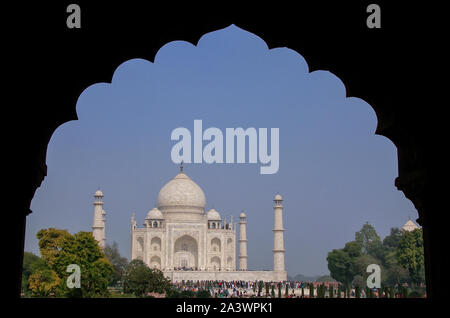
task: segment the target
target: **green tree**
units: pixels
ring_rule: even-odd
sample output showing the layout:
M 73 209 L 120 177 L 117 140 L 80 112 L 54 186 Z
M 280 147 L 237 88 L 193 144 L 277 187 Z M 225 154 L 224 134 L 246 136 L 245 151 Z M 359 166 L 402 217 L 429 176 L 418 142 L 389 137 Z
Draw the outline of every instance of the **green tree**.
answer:
M 195 293 L 193 291 L 189 290 L 182 290 L 180 294 L 180 298 L 193 298 L 195 297 Z
M 122 281 L 122 277 L 128 264 L 128 262 L 127 258 L 121 256 L 118 248 L 118 244 L 114 241 L 112 245 L 106 245 L 104 251 L 106 256 L 110 262 L 113 266 L 114 270 L 113 274 L 109 283 L 110 286 L 115 286 L 120 281 Z
M 365 254 L 364 254 L 355 259 L 355 272 L 358 273 L 355 277 L 353 281 L 354 285 L 356 280 L 360 287 L 365 287 L 366 285 L 367 277 L 371 274 L 366 272 L 368 265 L 372 264 L 376 264 L 380 266 L 382 274 L 385 270 L 381 264 L 382 262 L 378 259 L 371 255 Z
M 364 288 L 366 287 L 366 281 L 363 276 L 358 274 L 354 278 L 351 285 L 356 286 L 358 286 Z
M 38 256 L 32 253 L 28 252 L 24 252 L 23 264 L 22 275 L 22 287 L 21 289 L 23 293 L 27 294 L 31 291 L 29 287 L 29 277 L 38 270 L 47 268 L 47 267 L 44 261 Z
M 262 290 L 264 286 L 264 282 L 263 281 L 259 281 L 258 284 L 258 295 L 261 296 Z
M 381 240 L 376 231 L 374 227 L 367 222 L 365 223 L 360 231 L 355 233 L 355 241 L 361 246 L 363 254 L 370 254 L 375 256 L 377 255 L 376 251 L 380 248 L 381 244 Z
M 403 298 L 408 298 L 409 294 L 408 288 L 404 286 L 401 288 L 401 293 Z
M 161 270 L 155 268 L 151 268 L 151 278 L 149 282 L 148 283 L 148 292 L 154 292 L 162 294 L 163 293 L 168 293 L 166 292 L 172 288 L 172 287 L 170 279 L 166 278 Z
M 51 268 L 53 268 L 55 260 L 57 259 L 59 254 L 63 249 L 67 241 L 72 237 L 70 233 L 66 230 L 62 230 L 53 228 L 43 229 L 38 232 L 36 236 L 39 241 L 38 243 L 40 250 L 42 260 Z
M 108 296 L 108 292 L 107 287 L 114 269 L 90 232 L 79 232 L 73 235 L 64 230 L 51 228 L 38 231 L 37 236 L 42 258 L 51 270 L 55 272 L 59 279 L 60 283 L 57 293 L 58 296 L 69 297 L 103 297 Z M 72 273 L 67 273 L 67 267 L 71 264 L 75 264 L 80 267 L 81 277 L 80 282 L 82 288 L 68 288 L 66 284 L 68 278 Z
M 358 242 L 354 241 L 353 241 L 346 243 L 343 250 L 352 258 L 357 258 L 357 257 L 361 256 L 362 252 L 361 251 L 361 246 Z
M 413 285 L 417 285 L 424 282 L 423 245 L 420 229 L 412 232 L 407 232 L 398 228 L 391 228 L 390 234 L 385 237 L 382 241 L 371 224 L 366 223 L 359 231 L 355 233 L 355 241 L 347 243 L 343 249 L 332 250 L 328 255 L 327 260 L 331 276 L 343 284 L 344 290 L 348 289 L 349 283 L 357 284 L 364 288 L 366 284 L 367 273 L 366 272 L 367 265 L 372 264 L 378 264 L 381 268 L 381 281 L 383 286 L 392 286 L 402 284 L 407 282 Z
M 405 283 L 410 281 L 409 274 L 408 270 L 399 264 L 397 256 L 397 249 L 398 245 L 402 238 L 405 232 L 399 228 L 391 228 L 390 234 L 383 239 L 383 253 L 384 253 L 382 261 L 383 261 L 383 269 L 381 273 L 381 278 L 383 286 L 392 286 Z
M 314 285 L 311 283 L 309 286 L 309 294 L 310 298 L 314 298 Z
M 405 232 L 398 244 L 396 253 L 398 261 L 398 263 L 408 270 L 409 274 L 412 284 L 417 285 L 425 281 L 424 264 L 423 244 L 422 231 L 421 229 L 416 229 L 409 232 Z
M 56 272 L 48 268 L 39 269 L 29 277 L 29 287 L 36 296 L 47 297 L 51 295 L 55 295 L 60 285 L 61 281 Z
M 160 270 L 156 269 L 150 269 L 142 260 L 136 259 L 129 263 L 126 269 L 124 276 L 124 288 L 125 292 L 134 294 L 138 297 L 144 297 L 147 293 L 151 292 L 162 293 L 169 293 L 172 287 L 169 279 L 165 278 L 163 274 Z
M 196 298 L 210 298 L 211 296 L 209 292 L 210 291 L 204 290 L 206 289 L 202 289 L 197 292 Z
M 395 262 L 396 263 L 388 263 L 388 265 L 381 273 L 382 284 L 386 286 L 391 286 L 400 285 L 409 281 L 410 281 L 409 272 L 407 269 Z
M 324 284 L 322 284 L 318 286 L 318 293 L 317 297 L 320 298 L 324 298 L 325 296 L 325 288 Z
M 356 263 L 357 258 L 361 255 L 361 246 L 357 241 L 347 242 L 343 249 L 335 249 L 328 253 L 327 262 L 328 260 L 328 268 L 330 272 L 332 278 L 333 278 L 347 286 L 350 285 L 355 275 L 358 273 Z
M 390 251 L 395 251 L 403 235 L 404 231 L 399 228 L 391 228 L 390 233 L 390 234 L 383 239 L 383 243 L 382 243 L 388 253 Z

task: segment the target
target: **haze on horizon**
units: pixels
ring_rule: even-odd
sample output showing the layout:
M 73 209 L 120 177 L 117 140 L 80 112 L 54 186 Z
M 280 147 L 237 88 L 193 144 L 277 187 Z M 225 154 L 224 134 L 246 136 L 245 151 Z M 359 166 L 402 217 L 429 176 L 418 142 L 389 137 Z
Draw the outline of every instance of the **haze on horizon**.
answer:
M 169 42 L 159 50 L 153 63 L 142 59 L 127 60 L 117 68 L 110 83 L 98 83 L 85 89 L 77 101 L 78 121 L 71 121 L 59 127 L 52 136 L 47 152 L 48 175 L 36 192 L 27 221 L 25 250 L 40 255 L 35 235 L 40 229 L 52 227 L 66 229 L 70 232 L 91 231 L 93 216 L 93 195 L 99 186 L 104 193 L 107 243 L 118 242 L 122 256 L 130 257 L 130 216 L 135 213 L 138 226 L 142 227 L 146 213 L 154 207 L 159 190 L 178 173 L 179 167 L 170 160 L 171 147 L 177 142 L 169 140 L 172 129 L 185 127 L 192 131 L 194 119 L 202 119 L 204 128 L 216 127 L 222 130 L 231 127 L 279 128 L 280 136 L 279 171 L 272 175 L 259 174 L 260 164 L 185 164 L 184 171 L 204 190 L 206 197 L 206 209 L 215 208 L 223 218 L 233 215 L 236 223 L 241 210 L 247 213 L 248 270 L 271 269 L 273 265 L 273 197 L 278 192 L 284 197 L 285 257 L 286 269 L 289 276 L 301 274 L 310 276 L 328 274 L 326 258 L 330 250 L 343 247 L 366 222 L 372 224 L 383 239 L 393 227 L 401 227 L 410 217 L 418 217 L 415 208 L 393 184 L 397 174 L 397 156 L 395 147 L 388 139 L 374 134 L 377 122 L 375 112 L 367 103 L 357 98 L 346 98 L 344 84 L 327 70 L 309 73 L 307 63 L 300 54 L 287 48 L 268 49 L 266 43 L 255 35 L 232 25 L 224 29 L 205 34 L 196 46 L 184 41 Z

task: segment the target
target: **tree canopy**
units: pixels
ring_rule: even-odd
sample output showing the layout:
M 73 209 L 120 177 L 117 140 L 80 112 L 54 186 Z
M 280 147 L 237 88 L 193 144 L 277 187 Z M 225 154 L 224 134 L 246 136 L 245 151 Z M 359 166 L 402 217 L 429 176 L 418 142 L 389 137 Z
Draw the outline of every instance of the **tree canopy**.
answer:
M 328 253 L 327 259 L 331 277 L 347 286 L 351 284 L 364 288 L 366 285 L 366 280 L 367 276 L 366 269 L 369 264 L 378 264 L 381 268 L 381 276 L 382 284 L 386 286 L 400 285 L 406 283 L 418 285 L 425 282 L 424 271 L 424 262 L 422 233 L 420 229 L 408 232 L 398 228 L 392 228 L 389 235 L 382 240 L 381 239 L 372 225 L 365 223 L 359 232 L 355 232 L 355 241 L 347 242 L 343 249 L 335 249 Z
M 355 235 L 355 241 L 360 244 L 362 251 L 360 251 L 364 254 L 373 254 L 374 250 L 378 248 L 381 244 L 381 240 L 376 231 L 374 227 L 367 222 L 368 223 L 364 224 L 360 231 L 356 232 Z
M 37 295 L 46 297 L 57 293 L 58 289 L 61 284 L 61 280 L 56 273 L 56 272 L 48 268 L 40 268 L 29 277 L 29 288 Z
M 404 233 L 399 242 L 396 252 L 398 263 L 408 270 L 411 280 L 415 284 L 419 284 L 425 280 L 424 265 L 423 243 L 422 232 L 419 228 L 412 231 Z
M 23 264 L 22 275 L 22 293 L 27 294 L 31 291 L 29 285 L 29 277 L 40 269 L 43 269 L 48 268 L 44 261 L 38 256 L 32 253 L 28 252 L 24 252 Z
M 48 268 L 40 271 L 34 274 L 30 277 L 30 286 L 33 279 L 33 286 L 32 290 L 38 295 L 47 296 L 45 293 L 49 288 L 42 285 L 51 283 L 52 289 L 56 296 L 71 297 L 103 297 L 108 295 L 107 287 L 113 272 L 113 267 L 90 232 L 79 232 L 73 235 L 65 230 L 50 228 L 41 230 L 37 234 L 42 259 Z M 67 279 L 72 273 L 67 271 L 69 264 L 77 264 L 80 268 L 80 278 L 81 288 L 67 288 Z M 54 286 L 57 282 L 57 289 Z
M 130 262 L 126 268 L 124 276 L 124 288 L 125 292 L 134 294 L 138 297 L 144 297 L 148 293 L 154 292 L 162 294 L 163 293 L 168 293 L 172 287 L 169 279 L 166 278 L 160 270 L 156 269 L 152 269 L 147 266 L 142 260 L 136 259 Z
M 123 276 L 125 271 L 128 264 L 128 260 L 120 255 L 117 242 L 113 242 L 113 245 L 106 245 L 104 251 L 106 256 L 112 265 L 114 269 L 113 274 L 109 283 L 110 286 L 115 286 L 118 282 L 123 280 Z
M 327 259 L 328 263 L 328 267 L 331 273 L 331 277 L 342 283 L 347 286 L 350 285 L 354 277 L 357 273 L 356 263 L 355 262 L 358 257 L 361 253 L 361 247 L 358 242 L 353 241 L 353 242 L 346 243 L 345 247 L 342 249 L 335 249 L 329 253 Z

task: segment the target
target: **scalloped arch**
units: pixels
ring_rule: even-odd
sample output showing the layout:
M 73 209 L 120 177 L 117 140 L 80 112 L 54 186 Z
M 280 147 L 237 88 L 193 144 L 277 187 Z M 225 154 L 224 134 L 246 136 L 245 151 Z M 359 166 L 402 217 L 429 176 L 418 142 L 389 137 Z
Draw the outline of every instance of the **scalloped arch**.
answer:
M 185 43 L 185 49 L 197 49 L 203 42 L 208 40 L 215 33 L 228 28 L 234 27 L 251 35 L 254 41 L 260 42 L 263 47 L 270 52 L 282 48 L 286 48 L 293 52 L 300 61 L 304 63 L 304 67 L 306 72 L 314 76 L 315 73 L 324 71 L 328 72 L 334 77 L 333 80 L 336 80 L 337 84 L 342 85 L 344 92 L 345 98 L 359 98 L 368 104 L 375 112 L 377 120 L 376 134 L 384 136 L 396 144 L 394 139 L 389 137 L 382 128 L 385 126 L 382 122 L 384 118 L 370 102 L 357 94 L 352 94 L 351 87 L 340 75 L 328 69 L 319 67 L 319 64 L 314 63 L 314 59 L 310 58 L 309 60 L 298 51 L 287 46 L 273 46 L 261 37 L 254 33 L 238 26 L 239 25 L 231 24 L 228 26 L 202 34 L 195 40 L 190 39 L 182 40 L 174 40 L 163 44 L 153 53 L 151 55 L 154 59 L 148 59 L 144 57 L 137 57 L 126 59 L 115 65 L 111 65 L 112 70 L 108 79 L 104 81 L 93 83 L 84 88 L 77 98 L 77 101 L 75 105 L 75 120 L 79 119 L 77 109 L 78 101 L 83 94 L 91 88 L 101 85 L 106 85 L 106 88 L 113 84 L 115 80 L 120 76 L 123 68 L 132 60 L 139 59 L 149 63 L 145 65 L 151 68 L 158 60 L 166 50 L 170 50 L 173 43 Z M 56 130 L 64 126 L 63 122 L 53 131 L 52 136 L 56 131 Z
M 345 87 L 347 96 L 361 98 L 375 110 L 378 120 L 377 133 L 390 139 L 398 149 L 399 175 L 394 183 L 416 206 L 425 230 L 428 226 L 424 241 L 426 249 L 427 290 L 429 298 L 443 294 L 448 288 L 445 255 L 432 246 L 445 239 L 442 219 L 434 217 L 432 212 L 439 211 L 445 197 L 439 194 L 430 180 L 432 176 L 429 167 L 438 154 L 430 151 L 429 145 L 436 136 L 428 130 L 432 118 L 440 116 L 440 110 L 425 103 L 430 101 L 411 93 L 422 89 L 423 78 L 418 78 L 412 66 L 426 53 L 434 50 L 429 36 L 435 29 L 426 30 L 427 22 L 420 25 L 420 32 L 404 32 L 412 16 L 423 15 L 425 7 L 396 5 L 392 2 L 382 4 L 390 14 L 385 16 L 390 27 L 376 31 L 361 28 L 361 6 L 350 2 L 336 2 L 325 5 L 300 3 L 302 10 L 292 10 L 284 4 L 262 8 L 260 12 L 245 10 L 241 3 L 239 7 L 225 6 L 221 12 L 215 11 L 208 15 L 193 6 L 176 13 L 172 4 L 158 12 L 158 19 L 145 19 L 147 12 L 122 5 L 118 8 L 102 6 L 99 17 L 91 25 L 93 32 L 61 32 L 60 7 L 42 3 L 27 13 L 34 17 L 38 14 L 49 18 L 41 20 L 42 28 L 30 27 L 19 37 L 24 49 L 25 73 L 33 76 L 25 85 L 30 91 L 21 96 L 20 105 L 26 103 L 26 107 L 18 107 L 21 128 L 27 131 L 18 142 L 22 149 L 17 155 L 19 159 L 16 180 L 20 180 L 24 188 L 17 201 L 19 205 L 14 232 L 16 244 L 9 248 L 16 258 L 9 267 L 16 280 L 6 288 L 19 296 L 25 222 L 35 192 L 46 175 L 46 150 L 51 136 L 59 126 L 77 118 L 75 105 L 82 91 L 91 85 L 111 80 L 116 66 L 132 58 L 142 58 L 152 61 L 159 48 L 166 43 L 180 39 L 195 44 L 206 33 L 226 27 L 232 23 L 263 38 L 270 48 L 288 47 L 302 54 L 309 66 L 309 71 L 326 70 L 340 78 Z M 36 74 L 44 70 L 48 79 L 58 83 L 58 92 L 46 92 L 47 81 L 39 81 Z M 140 16 L 129 25 L 126 20 L 119 19 L 111 27 L 111 17 L 117 17 L 117 12 L 130 16 L 131 12 Z M 143 33 L 148 33 L 145 46 L 134 45 Z M 342 40 L 351 45 L 344 49 L 338 45 Z M 425 69 L 429 69 L 431 60 L 422 60 Z M 140 33 L 125 33 L 136 28 Z M 345 12 L 345 21 L 339 14 Z M 58 39 L 56 51 L 54 39 Z M 154 10 L 154 3 L 148 5 Z M 25 16 L 27 11 L 19 11 Z

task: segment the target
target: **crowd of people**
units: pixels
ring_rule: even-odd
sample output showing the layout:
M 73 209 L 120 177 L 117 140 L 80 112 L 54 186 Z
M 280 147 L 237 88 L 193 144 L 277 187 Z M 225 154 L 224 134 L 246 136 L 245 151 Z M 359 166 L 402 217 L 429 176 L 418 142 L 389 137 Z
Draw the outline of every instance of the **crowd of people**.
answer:
M 260 297 L 264 297 L 269 298 L 273 297 L 273 289 L 276 297 L 278 297 L 278 289 L 281 289 L 281 294 L 286 298 L 286 285 L 288 285 L 288 298 L 305 298 L 309 297 L 309 283 L 305 282 L 281 282 L 283 283 L 274 282 L 264 283 L 256 281 L 184 281 L 173 283 L 174 287 L 180 291 L 188 291 L 197 292 L 201 290 L 206 290 L 210 292 L 211 297 L 220 298 L 237 298 Z M 312 283 L 315 285 L 320 283 Z
M 174 267 L 174 270 L 177 271 L 197 271 L 197 268 L 191 267 Z
M 211 297 L 216 298 L 241 298 L 258 297 L 267 298 L 278 297 L 289 298 L 310 298 L 310 293 L 313 289 L 313 297 L 317 297 L 319 290 L 319 286 L 324 285 L 327 291 L 322 297 L 330 297 L 329 292 L 333 289 L 333 298 L 339 297 L 343 298 L 346 296 L 344 290 L 339 287 L 339 282 L 281 282 L 270 282 L 266 283 L 255 281 L 190 281 L 184 282 L 179 282 L 173 283 L 174 287 L 180 291 L 190 291 L 194 292 L 204 291 L 208 291 Z M 360 293 L 359 298 L 366 298 L 373 297 L 377 298 L 392 297 L 386 290 L 373 289 L 370 296 L 365 289 L 358 289 L 353 287 L 349 291 L 349 298 L 357 298 L 356 293 Z M 403 297 L 401 293 L 396 288 L 395 297 L 398 298 Z

